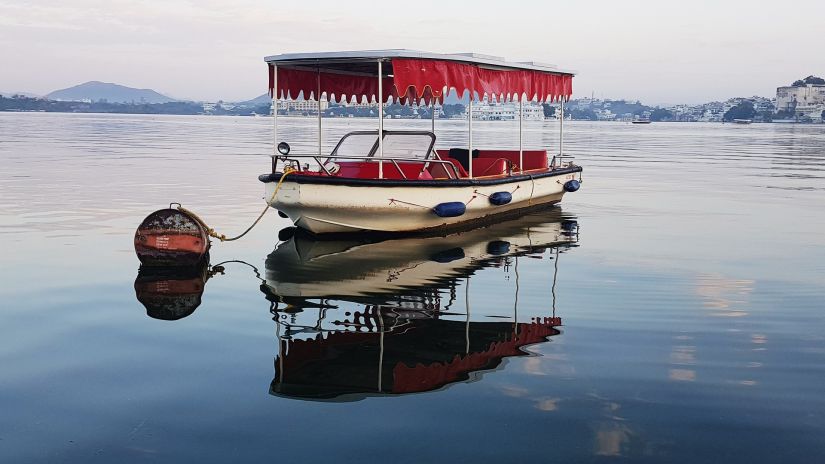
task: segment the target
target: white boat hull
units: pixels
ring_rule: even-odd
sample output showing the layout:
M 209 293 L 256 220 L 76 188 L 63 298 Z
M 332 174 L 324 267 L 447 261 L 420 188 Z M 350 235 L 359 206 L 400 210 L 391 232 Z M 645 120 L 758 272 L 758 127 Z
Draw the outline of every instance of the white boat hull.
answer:
M 386 185 L 352 185 L 296 182 L 287 176 L 270 205 L 288 216 L 295 225 L 316 234 L 345 233 L 364 231 L 393 232 L 410 232 L 454 226 L 465 223 L 480 222 L 501 214 L 514 213 L 519 210 L 560 202 L 565 191 L 563 185 L 570 180 L 579 179 L 581 173 L 564 170 L 558 174 L 536 178 L 526 178 L 490 185 L 401 185 L 397 182 Z M 436 205 L 447 202 L 460 202 L 466 205 L 466 213 L 456 217 L 440 217 L 432 211 Z M 498 206 L 491 204 L 487 197 L 496 192 L 509 192 L 513 196 L 510 203 Z M 265 199 L 272 199 L 277 182 L 266 182 Z

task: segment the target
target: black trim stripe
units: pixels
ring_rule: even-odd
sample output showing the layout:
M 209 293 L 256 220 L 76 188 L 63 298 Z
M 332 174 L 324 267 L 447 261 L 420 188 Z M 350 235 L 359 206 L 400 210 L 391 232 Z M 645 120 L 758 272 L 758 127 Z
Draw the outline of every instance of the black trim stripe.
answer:
M 414 187 L 447 187 L 478 186 L 508 184 L 521 181 L 551 177 L 583 171 L 582 167 L 576 166 L 532 174 L 524 174 L 486 179 L 424 180 L 380 179 L 365 179 L 319 176 L 309 176 L 292 173 L 283 182 L 295 182 L 299 184 L 311 184 L 357 186 Z M 283 173 L 262 174 L 257 178 L 263 183 L 278 182 Z

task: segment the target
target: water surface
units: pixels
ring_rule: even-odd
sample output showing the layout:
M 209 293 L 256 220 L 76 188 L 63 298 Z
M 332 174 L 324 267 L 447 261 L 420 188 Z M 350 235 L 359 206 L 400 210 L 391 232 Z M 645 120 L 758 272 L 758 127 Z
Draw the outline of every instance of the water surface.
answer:
M 583 190 L 565 197 L 562 206 L 503 224 L 448 237 L 379 242 L 367 240 L 319 242 L 301 236 L 279 243 L 277 231 L 289 224 L 272 213 L 242 241 L 215 245 L 205 273 L 186 276 L 140 275 L 132 247 L 133 230 L 145 215 L 175 200 L 195 210 L 224 234 L 243 230 L 262 208 L 263 187 L 255 178 L 268 170 L 271 139 L 269 118 L 28 114 L 0 114 L 0 282 L 0 460 L 6 462 L 280 461 L 285 462 L 525 462 L 818 462 L 825 454 L 825 329 L 822 312 L 825 299 L 825 130 L 820 126 L 772 125 L 574 123 L 565 126 L 565 151 L 585 167 Z M 318 150 L 314 120 L 283 119 L 279 129 L 296 151 Z M 518 142 L 509 123 L 477 123 L 474 143 L 487 148 L 513 148 Z M 557 125 L 527 122 L 525 148 L 558 149 Z M 461 121 L 437 121 L 438 147 L 467 143 Z M 321 143 L 327 151 L 344 132 L 373 124 L 362 120 L 332 120 Z

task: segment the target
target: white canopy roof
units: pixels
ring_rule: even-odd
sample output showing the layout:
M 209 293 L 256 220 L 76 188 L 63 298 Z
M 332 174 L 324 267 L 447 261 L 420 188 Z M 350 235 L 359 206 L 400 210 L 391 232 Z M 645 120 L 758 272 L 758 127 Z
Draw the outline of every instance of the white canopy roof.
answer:
M 502 57 L 472 53 L 441 54 L 414 50 L 400 49 L 388 49 L 384 50 L 372 50 L 304 53 L 289 53 L 264 57 L 267 63 L 299 65 L 337 62 L 370 61 L 381 59 L 403 58 L 418 59 L 427 59 L 465 63 L 500 69 L 530 70 L 575 75 L 574 71 L 560 69 L 555 65 L 531 61 L 527 62 L 508 62 Z

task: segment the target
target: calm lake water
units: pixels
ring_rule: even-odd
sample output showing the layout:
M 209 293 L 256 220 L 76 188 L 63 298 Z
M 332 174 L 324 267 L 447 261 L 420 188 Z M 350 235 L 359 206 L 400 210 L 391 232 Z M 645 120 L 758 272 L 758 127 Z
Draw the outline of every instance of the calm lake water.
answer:
M 289 224 L 272 212 L 242 241 L 214 245 L 210 269 L 187 276 L 139 275 L 131 239 L 143 216 L 176 200 L 228 235 L 242 231 L 261 210 L 263 187 L 255 178 L 268 170 L 271 138 L 269 118 L 27 114 L 0 114 L 0 367 L 0 462 L 412 462 L 823 462 L 825 450 L 825 126 L 771 125 L 573 123 L 565 127 L 565 150 L 585 167 L 582 190 L 566 196 L 561 207 L 461 235 L 388 241 L 317 241 L 301 236 L 279 243 L 278 231 Z M 295 151 L 313 150 L 318 144 L 313 120 L 287 119 L 279 127 Z M 510 148 L 518 145 L 510 123 L 477 123 L 476 146 Z M 557 148 L 557 124 L 528 122 L 525 148 Z M 438 147 L 465 144 L 462 122 L 437 121 Z M 325 148 L 350 129 L 372 127 L 374 121 L 326 120 Z

